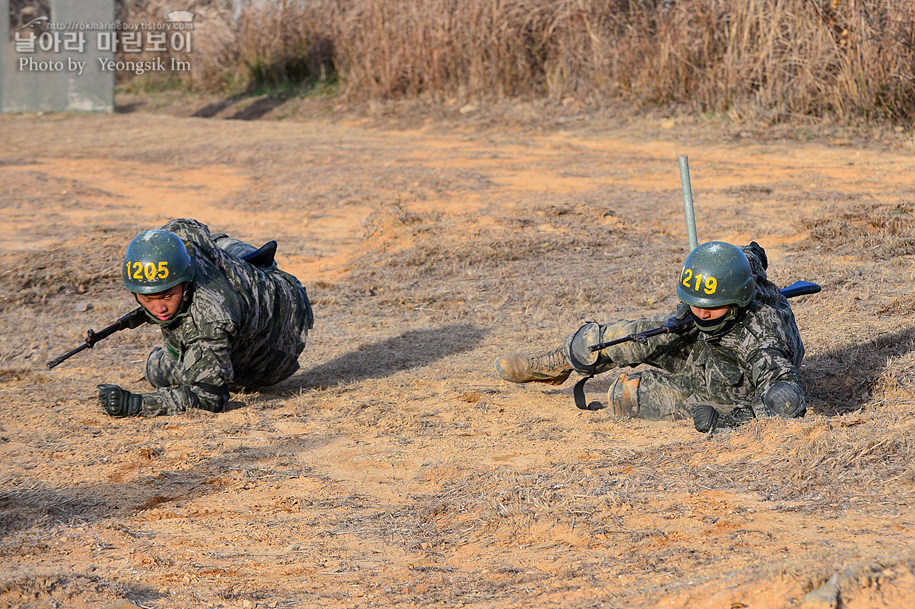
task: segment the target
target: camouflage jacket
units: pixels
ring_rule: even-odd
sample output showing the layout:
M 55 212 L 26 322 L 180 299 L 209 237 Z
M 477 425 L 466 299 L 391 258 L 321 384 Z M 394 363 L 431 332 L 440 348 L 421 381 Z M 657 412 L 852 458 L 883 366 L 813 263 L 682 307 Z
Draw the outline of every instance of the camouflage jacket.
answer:
M 148 415 L 179 413 L 190 407 L 221 411 L 228 402 L 229 386 L 256 387 L 271 385 L 288 377 L 298 369 L 297 359 L 303 350 L 308 331 L 313 326 L 313 318 L 306 291 L 295 277 L 273 267 L 266 270 L 259 269 L 220 248 L 205 225 L 189 218 L 169 221 L 163 228 L 177 234 L 185 241 L 194 263 L 194 280 L 175 319 L 160 325 L 167 354 L 160 358 L 168 368 L 169 386 L 158 386 L 155 392 L 143 394 L 143 412 Z
M 610 360 L 603 368 L 648 364 L 671 372 L 688 374 L 693 378 L 697 394 L 714 396 L 715 402 L 741 408 L 750 408 L 755 416 L 771 415 L 761 399 L 768 389 L 777 382 L 787 382 L 802 393 L 799 370 L 804 354 L 804 347 L 789 304 L 776 285 L 767 279 L 765 254 L 761 248 L 741 247 L 746 253 L 756 279 L 756 291 L 753 302 L 741 311 L 734 326 L 721 336 L 708 335 L 693 327 L 683 334 L 664 334 L 648 339 L 646 343 L 627 342 L 605 349 L 601 354 Z M 689 312 L 688 306 L 681 304 L 675 312 L 634 321 L 625 321 L 601 326 L 601 340 L 606 341 L 659 327 L 672 317 L 684 318 Z

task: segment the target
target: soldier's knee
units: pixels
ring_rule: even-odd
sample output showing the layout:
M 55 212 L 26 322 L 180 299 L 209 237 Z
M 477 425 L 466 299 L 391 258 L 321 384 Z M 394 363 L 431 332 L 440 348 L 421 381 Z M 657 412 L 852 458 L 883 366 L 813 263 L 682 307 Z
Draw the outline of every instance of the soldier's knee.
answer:
M 803 417 L 806 412 L 806 406 L 804 394 L 800 387 L 795 384 L 786 382 L 777 382 L 770 387 L 763 396 L 762 400 L 768 411 L 773 415 L 791 418 L 796 418 Z
M 180 383 L 175 377 L 174 371 L 177 363 L 177 360 L 165 350 L 160 347 L 156 347 L 149 355 L 146 362 L 145 371 L 145 377 L 154 388 L 172 386 Z
M 616 416 L 621 416 L 647 418 L 656 418 L 641 409 L 638 394 L 640 379 L 640 373 L 623 373 L 613 382 L 608 391 L 608 406 Z

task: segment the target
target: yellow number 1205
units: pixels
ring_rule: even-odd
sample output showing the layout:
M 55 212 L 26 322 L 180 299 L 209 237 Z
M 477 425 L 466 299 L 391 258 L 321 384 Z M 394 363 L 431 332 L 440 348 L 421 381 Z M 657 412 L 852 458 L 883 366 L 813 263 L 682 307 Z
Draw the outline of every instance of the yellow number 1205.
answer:
M 134 279 L 141 280 L 144 278 L 149 281 L 151 281 L 156 278 L 163 279 L 167 278 L 169 273 L 167 266 L 167 261 L 160 261 L 157 265 L 151 262 L 143 263 L 138 261 L 134 262 L 127 261 L 126 264 L 128 276 Z

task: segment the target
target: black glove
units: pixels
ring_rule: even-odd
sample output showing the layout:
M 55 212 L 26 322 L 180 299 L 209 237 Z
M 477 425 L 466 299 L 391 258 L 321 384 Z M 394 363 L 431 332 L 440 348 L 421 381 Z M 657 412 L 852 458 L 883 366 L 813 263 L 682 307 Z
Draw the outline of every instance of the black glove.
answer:
M 98 384 L 99 393 L 98 397 L 104 411 L 109 415 L 113 417 L 119 417 L 135 416 L 142 413 L 142 395 L 129 392 L 114 384 Z
M 708 432 L 716 427 L 719 417 L 718 411 L 712 406 L 708 404 L 697 404 L 692 406 L 692 411 L 694 426 L 697 431 L 704 433 Z

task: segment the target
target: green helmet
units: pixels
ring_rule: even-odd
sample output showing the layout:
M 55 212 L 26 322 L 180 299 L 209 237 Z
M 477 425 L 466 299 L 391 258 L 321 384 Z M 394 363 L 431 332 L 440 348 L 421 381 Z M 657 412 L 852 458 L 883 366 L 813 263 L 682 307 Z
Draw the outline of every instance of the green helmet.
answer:
M 122 268 L 122 283 L 130 291 L 136 294 L 153 294 L 165 291 L 183 282 L 193 281 L 194 273 L 193 262 L 183 241 L 175 234 L 169 231 L 156 229 L 143 232 L 134 238 L 127 247 Z
M 753 299 L 756 285 L 747 257 L 739 248 L 724 242 L 709 242 L 696 247 L 687 258 L 679 277 L 677 293 L 681 301 L 688 305 L 703 308 L 713 308 L 728 305 L 748 306 Z

